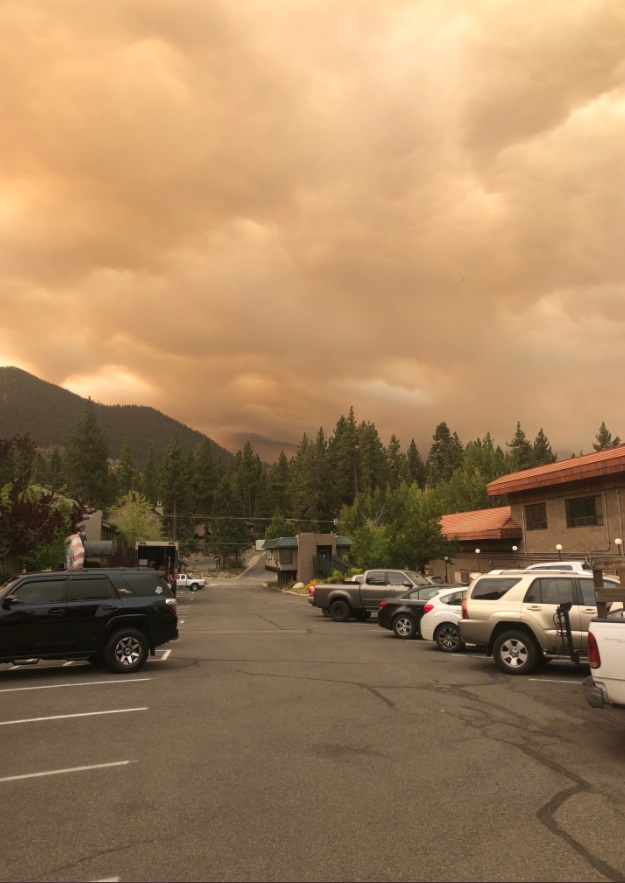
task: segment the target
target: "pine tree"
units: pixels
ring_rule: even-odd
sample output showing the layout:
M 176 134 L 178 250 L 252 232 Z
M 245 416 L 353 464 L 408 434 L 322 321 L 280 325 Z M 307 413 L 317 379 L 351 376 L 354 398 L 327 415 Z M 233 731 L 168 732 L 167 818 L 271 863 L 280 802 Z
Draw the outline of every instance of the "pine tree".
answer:
M 388 479 L 388 484 L 392 489 L 396 489 L 402 481 L 408 481 L 408 465 L 406 460 L 406 456 L 402 453 L 400 443 L 396 436 L 393 434 L 386 449 L 386 459 Z
M 358 429 L 358 453 L 360 478 L 359 483 L 359 493 L 372 493 L 376 488 L 385 486 L 388 480 L 388 470 L 385 449 L 374 423 L 362 421 Z
M 517 422 L 516 432 L 512 440 L 508 445 L 509 449 L 509 471 L 519 471 L 530 468 L 534 465 L 534 454 L 532 446 L 521 427 L 520 422 Z
M 141 491 L 143 495 L 153 507 L 162 499 L 160 473 L 160 464 L 154 455 L 152 446 L 150 446 L 147 457 L 141 481 L 139 483 Z
M 423 490 L 426 484 L 426 467 L 418 450 L 413 438 L 409 445 L 406 456 L 408 473 L 407 484 L 415 483 Z
M 620 445 L 621 441 L 618 436 L 613 439 L 611 434 L 607 428 L 605 422 L 602 423 L 596 435 L 596 442 L 592 444 L 595 451 L 602 451 Z
M 427 462 L 427 483 L 431 486 L 435 486 L 440 482 L 450 478 L 454 470 L 462 465 L 463 455 L 462 445 L 456 433 L 452 435 L 446 422 L 440 422 L 436 428 L 434 435 Z
M 348 417 L 341 416 L 337 422 L 333 436 L 328 441 L 328 456 L 332 481 L 332 509 L 338 512 L 343 504 L 352 504 L 361 484 L 359 472 L 360 468 L 358 437 L 358 429 L 356 425 L 353 408 L 351 406 Z
M 276 513 L 280 513 L 285 516 L 291 512 L 292 508 L 289 491 L 290 477 L 290 469 L 289 462 L 284 451 L 281 451 L 277 461 L 270 469 L 268 475 L 268 504 L 271 512 Z
M 224 468 L 223 463 L 215 458 L 209 440 L 205 439 L 197 445 L 193 453 L 191 475 L 190 504 L 194 514 L 198 516 L 198 524 L 203 525 L 204 551 L 207 552 L 210 530 L 210 516 L 214 515 L 215 495 L 219 484 L 224 474 Z
M 533 449 L 533 465 L 538 466 L 556 462 L 557 458 L 553 452 L 550 444 L 541 427 L 534 442 Z
M 186 538 L 192 534 L 192 526 L 189 519 L 182 517 L 191 514 L 189 510 L 189 477 L 187 471 L 187 464 L 183 456 L 177 433 L 166 450 L 163 458 L 162 471 L 162 499 L 164 510 L 166 528 L 172 539 Z
M 47 485 L 52 490 L 58 492 L 64 485 L 64 468 L 62 459 L 58 447 L 55 447 L 52 452 L 50 459 L 48 471 Z
M 65 466 L 68 490 L 71 496 L 81 503 L 99 508 L 105 508 L 112 498 L 113 487 L 108 463 L 110 451 L 109 438 L 98 422 L 93 401 L 88 399 L 78 420 L 69 437 L 65 453 Z
M 247 441 L 242 450 L 238 451 L 235 457 L 235 483 L 242 501 L 244 514 L 249 518 L 253 518 L 256 495 L 262 469 L 260 457 L 254 453 L 251 443 Z
M 212 521 L 210 544 L 214 553 L 222 558 L 225 564 L 231 562 L 237 565 L 243 551 L 249 544 L 249 534 L 241 500 L 237 489 L 228 475 L 224 475 L 220 482 L 215 495 L 215 516 Z
M 120 455 L 120 459 L 115 477 L 118 497 L 127 495 L 131 490 L 136 488 L 137 474 L 134 464 L 131 447 L 128 436 L 126 436 L 123 443 Z

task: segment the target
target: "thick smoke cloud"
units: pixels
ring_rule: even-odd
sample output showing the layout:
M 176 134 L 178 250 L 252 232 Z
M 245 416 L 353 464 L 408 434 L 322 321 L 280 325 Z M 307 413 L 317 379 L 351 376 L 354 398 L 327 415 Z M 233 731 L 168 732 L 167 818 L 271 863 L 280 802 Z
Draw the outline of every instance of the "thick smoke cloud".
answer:
M 394 432 L 406 447 L 412 437 L 426 455 L 436 423 L 445 420 L 465 442 L 489 431 L 502 446 L 511 439 L 518 419 L 531 438 L 541 426 L 562 455 L 589 449 L 601 422 L 624 437 L 622 400 L 625 254 L 620 239 L 624 187 L 625 69 L 622 47 L 625 7 L 610 0 L 545 0 L 485 0 L 481 2 L 382 0 L 241 0 L 210 4 L 200 0 L 110 0 L 105 4 L 66 0 L 5 2 L 0 6 L 0 90 L 4 135 L 0 143 L 0 360 L 100 401 L 151 404 L 236 451 L 248 438 L 269 461 L 323 425 L 328 432 L 352 404 L 358 419 L 373 420 L 385 441 Z

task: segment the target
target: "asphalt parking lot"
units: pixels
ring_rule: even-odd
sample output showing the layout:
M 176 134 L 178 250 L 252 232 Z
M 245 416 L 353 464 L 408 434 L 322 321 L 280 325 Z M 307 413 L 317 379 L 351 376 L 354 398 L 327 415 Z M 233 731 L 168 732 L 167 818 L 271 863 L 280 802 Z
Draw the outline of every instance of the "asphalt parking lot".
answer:
M 70 880 L 269 880 L 625 880 L 625 845 L 622 840 L 625 793 L 621 775 L 625 758 L 624 722 L 618 715 L 589 709 L 580 690 L 585 672 L 557 662 L 529 679 L 505 676 L 479 652 L 449 656 L 420 641 L 399 641 L 373 622 L 332 623 L 301 599 L 267 589 L 254 574 L 179 596 L 180 640 L 166 646 L 137 675 L 117 676 L 83 663 L 45 663 L 29 669 L 0 666 L 1 732 L 0 786 L 5 814 L 0 880 Z

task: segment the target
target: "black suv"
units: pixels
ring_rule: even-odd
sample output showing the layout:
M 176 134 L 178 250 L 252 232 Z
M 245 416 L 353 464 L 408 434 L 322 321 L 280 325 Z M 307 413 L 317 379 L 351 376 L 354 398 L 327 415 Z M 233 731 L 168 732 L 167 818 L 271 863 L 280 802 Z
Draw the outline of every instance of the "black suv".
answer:
M 157 646 L 178 638 L 176 602 L 166 581 L 158 573 L 141 569 L 78 569 L 22 574 L 9 580 L 0 587 L 0 663 L 31 664 L 41 659 L 86 659 L 94 663 L 102 663 L 114 673 L 134 673 L 145 665 L 149 652 L 153 655 Z

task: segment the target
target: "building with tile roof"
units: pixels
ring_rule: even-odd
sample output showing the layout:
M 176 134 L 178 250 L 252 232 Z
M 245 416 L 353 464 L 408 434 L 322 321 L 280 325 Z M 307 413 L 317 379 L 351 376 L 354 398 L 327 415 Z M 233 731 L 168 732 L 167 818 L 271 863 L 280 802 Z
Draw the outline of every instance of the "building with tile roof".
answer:
M 505 475 L 488 484 L 487 493 L 492 496 L 506 495 L 510 506 L 512 520 L 520 526 L 522 533 L 520 549 L 524 555 L 545 558 L 569 557 L 573 558 L 586 557 L 621 558 L 625 536 L 625 443 L 608 449 Z

